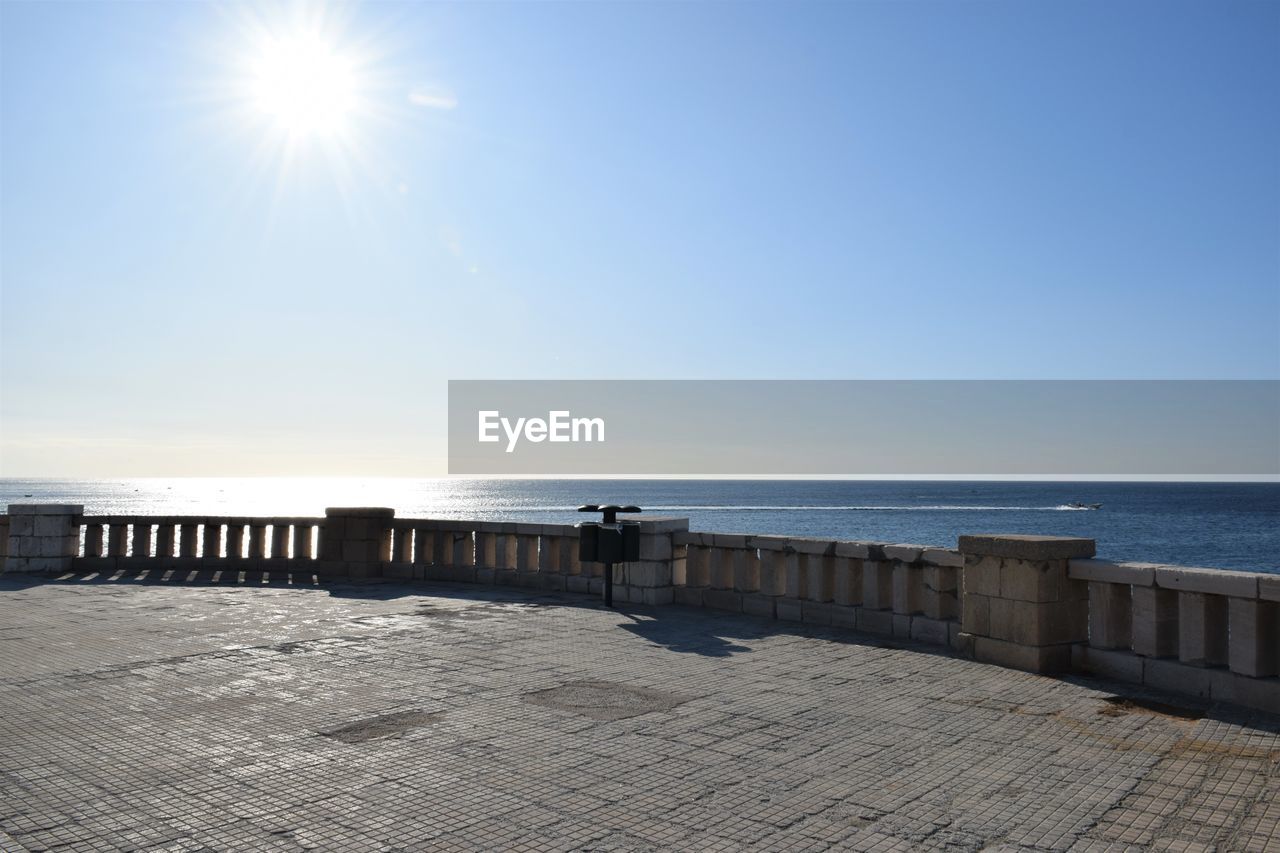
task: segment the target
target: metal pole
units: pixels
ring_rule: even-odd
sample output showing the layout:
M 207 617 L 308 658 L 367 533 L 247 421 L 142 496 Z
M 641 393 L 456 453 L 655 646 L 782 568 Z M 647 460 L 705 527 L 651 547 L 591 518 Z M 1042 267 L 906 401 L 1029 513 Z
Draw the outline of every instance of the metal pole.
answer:
M 612 594 L 612 585 L 613 563 L 605 563 L 604 592 L 604 601 L 606 607 L 613 607 Z

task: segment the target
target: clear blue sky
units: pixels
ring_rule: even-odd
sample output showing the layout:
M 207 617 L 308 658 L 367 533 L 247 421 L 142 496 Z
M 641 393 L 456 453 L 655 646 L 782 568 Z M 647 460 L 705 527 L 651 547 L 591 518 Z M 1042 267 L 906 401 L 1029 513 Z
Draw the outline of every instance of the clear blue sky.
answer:
M 335 9 L 150 3 L 0 3 L 1 473 L 9 475 L 238 474 L 443 474 L 446 381 L 457 378 L 1280 378 L 1280 2 L 1184 2 L 372 4 Z M 314 27 L 353 70 L 358 91 L 338 134 L 295 134 L 291 154 L 253 92 L 254 31 L 280 37 Z

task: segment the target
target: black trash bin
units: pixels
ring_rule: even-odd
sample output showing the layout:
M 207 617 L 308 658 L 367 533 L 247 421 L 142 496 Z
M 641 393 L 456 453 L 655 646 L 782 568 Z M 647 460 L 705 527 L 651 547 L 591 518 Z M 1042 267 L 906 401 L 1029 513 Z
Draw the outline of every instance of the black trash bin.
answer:
M 578 512 L 602 512 L 603 522 L 584 522 L 576 525 L 580 531 L 579 546 L 579 561 L 604 563 L 604 601 L 606 606 L 612 607 L 612 580 L 613 564 L 621 562 L 632 562 L 639 559 L 640 525 L 638 521 L 617 521 L 618 513 L 633 514 L 643 512 L 639 507 L 631 505 L 583 505 L 578 508 Z

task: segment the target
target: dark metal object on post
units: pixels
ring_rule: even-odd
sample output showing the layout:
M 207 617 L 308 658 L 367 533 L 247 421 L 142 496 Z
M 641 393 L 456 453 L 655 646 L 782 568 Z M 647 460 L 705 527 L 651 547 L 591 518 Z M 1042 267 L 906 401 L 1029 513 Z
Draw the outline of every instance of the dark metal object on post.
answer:
M 575 525 L 580 529 L 579 548 L 579 561 L 584 562 L 599 562 L 604 564 L 604 602 L 607 607 L 612 607 L 612 584 L 614 564 L 620 562 L 632 562 L 639 559 L 640 524 L 636 521 L 616 521 L 619 513 L 634 514 L 643 512 L 638 506 L 598 505 L 589 504 L 578 507 L 578 512 L 602 512 L 603 522 L 585 522 Z

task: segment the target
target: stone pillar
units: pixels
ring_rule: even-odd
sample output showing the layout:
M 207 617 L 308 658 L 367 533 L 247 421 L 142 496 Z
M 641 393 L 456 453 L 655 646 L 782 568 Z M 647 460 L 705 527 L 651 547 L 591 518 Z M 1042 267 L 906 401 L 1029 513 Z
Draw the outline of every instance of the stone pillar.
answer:
M 1280 603 L 1270 601 L 1230 598 L 1228 602 L 1229 624 L 1229 667 L 1232 672 L 1256 678 L 1276 675 L 1280 670 L 1280 653 L 1276 650 L 1280 643 Z
M 872 553 L 869 559 L 864 560 L 862 576 L 863 584 L 863 607 L 872 610 L 891 610 L 893 603 L 893 563 L 883 559 L 883 553 Z
M 1132 591 L 1132 648 L 1135 653 L 1147 657 L 1175 657 L 1178 653 L 1179 641 L 1178 632 L 1178 593 L 1173 590 L 1150 587 L 1134 587 Z
M 947 564 L 924 564 L 922 576 L 922 608 L 926 618 L 937 620 L 955 620 L 958 610 L 958 595 L 959 577 L 962 566 L 962 557 L 958 554 L 933 554 L 926 552 L 925 559 L 945 560 Z
M 425 526 L 419 526 L 416 531 L 414 539 L 414 549 L 413 562 L 418 565 L 432 564 L 435 535 L 435 531 Z
M 393 554 L 395 562 L 406 563 L 413 563 L 413 548 L 414 532 L 412 528 L 401 528 L 394 531 L 394 549 Z
M 85 525 L 85 538 L 84 557 L 100 557 L 104 555 L 104 529 L 101 523 Z M 7 518 L 6 516 L 4 537 L 7 545 Z
M 495 570 L 498 564 L 497 554 L 498 550 L 498 532 L 493 528 L 497 526 L 492 523 L 482 523 L 476 534 L 476 548 L 475 563 L 478 569 Z
M 1089 586 L 1090 606 L 1089 645 L 1094 648 L 1129 650 L 1132 646 L 1132 588 L 1129 584 L 1102 582 L 1090 582 Z
M 813 602 L 826 603 L 833 601 L 835 568 L 834 543 L 827 548 L 833 553 L 815 554 L 803 554 L 805 580 L 804 585 L 805 598 Z
M 110 524 L 107 533 L 107 548 L 109 557 L 123 558 L 128 555 L 129 535 L 129 525 L 123 522 L 115 521 Z M 163 541 L 164 526 L 161 527 L 161 541 Z M 169 552 L 163 556 L 171 556 L 172 547 Z
M 960 536 L 959 549 L 964 559 L 961 582 L 963 598 L 961 644 L 975 659 L 1035 672 L 1065 671 L 1071 667 L 1071 645 L 1088 641 L 1088 584 L 1068 578 L 1068 560 L 1095 555 L 1095 540 L 1075 538 L 1007 535 Z
M 83 505 L 57 504 L 9 504 L 8 509 L 9 525 L 6 556 L 3 565 L 5 572 L 61 573 L 71 570 L 80 546 L 80 525 L 78 519 L 83 513 Z
M 229 523 L 227 526 L 226 534 L 225 557 L 232 559 L 244 559 L 244 533 L 245 527 L 243 523 Z
M 870 549 L 864 543 L 844 542 L 836 542 L 835 547 L 836 559 L 833 584 L 833 599 L 835 604 L 848 607 L 861 606 L 863 602 L 863 570 L 864 560 L 870 556 Z
M 175 525 L 170 522 L 162 522 L 157 525 L 155 541 L 156 543 L 155 556 L 159 558 L 170 558 L 174 557 L 175 535 Z M 118 524 L 112 524 L 108 533 L 108 549 L 111 556 L 123 556 L 123 552 L 115 554 L 115 537 L 117 533 Z
M 220 558 L 222 547 L 222 534 L 223 524 L 216 522 L 205 522 L 201 534 L 201 557 L 206 560 L 215 560 Z
M 194 559 L 198 554 L 198 523 L 183 522 L 179 527 L 180 538 L 179 543 L 179 555 L 185 559 Z
M 674 534 L 688 532 L 688 518 L 624 517 L 619 520 L 635 520 L 640 522 L 640 561 L 618 564 L 614 568 L 614 590 L 615 602 L 627 602 L 653 605 L 670 604 L 674 598 L 673 582 L 675 557 Z M 732 575 L 729 580 L 732 585 Z
M 276 518 L 271 525 L 271 534 L 270 555 L 271 559 L 288 559 L 288 546 L 290 531 L 290 525 Z
M 734 567 L 734 590 L 743 593 L 754 593 L 759 592 L 761 584 L 761 562 L 756 550 L 742 549 L 735 554 Z
M 294 559 L 312 559 L 312 534 L 313 526 L 309 524 L 298 524 L 293 526 L 293 541 L 292 550 Z
M 132 531 L 132 555 L 141 558 L 147 558 L 151 556 L 152 529 L 151 525 L 146 523 L 134 523 Z
M 354 578 L 381 577 L 382 564 L 390 561 L 391 553 L 393 508 L 374 507 L 326 508 L 326 518 L 320 532 L 317 571 L 348 576 Z
M 1178 599 L 1179 617 L 1179 637 L 1178 655 L 1180 662 L 1209 666 L 1227 665 L 1228 659 L 1228 599 L 1222 596 L 1190 592 L 1181 592 Z

